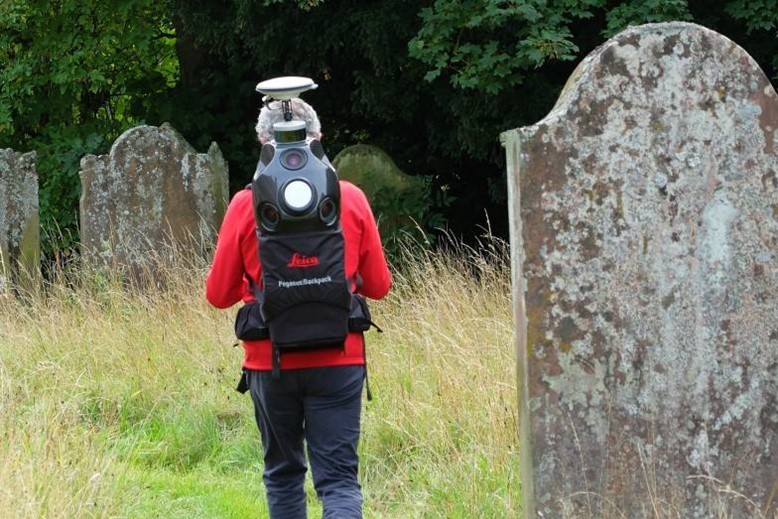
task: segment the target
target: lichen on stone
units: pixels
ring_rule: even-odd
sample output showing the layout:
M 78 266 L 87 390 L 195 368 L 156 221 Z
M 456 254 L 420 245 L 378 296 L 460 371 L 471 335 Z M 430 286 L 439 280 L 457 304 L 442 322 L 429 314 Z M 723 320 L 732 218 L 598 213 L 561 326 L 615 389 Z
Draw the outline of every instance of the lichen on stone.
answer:
M 38 180 L 36 168 L 36 156 L 35 152 L 19 153 L 9 149 L 1 149 L 0 154 L 0 274 L 4 279 L 2 291 L 12 285 L 30 289 L 36 284 L 40 266 L 39 219 Z
M 640 517 L 646 493 L 645 463 L 658 467 L 652 491 L 664 491 L 688 517 L 705 517 L 712 492 L 687 483 L 699 475 L 730 482 L 738 488 L 756 488 L 754 501 L 767 505 L 778 464 L 778 432 L 771 421 L 778 398 L 778 341 L 770 339 L 778 313 L 778 183 L 772 180 L 778 167 L 774 128 L 778 127 L 778 98 L 761 70 L 743 50 L 725 37 L 693 24 L 672 23 L 633 27 L 606 42 L 580 63 L 550 114 L 537 124 L 502 134 L 509 154 L 509 192 L 515 193 L 511 237 L 520 237 L 521 251 L 514 255 L 517 315 L 526 321 L 526 331 L 518 333 L 523 404 L 531 423 L 522 444 L 530 444 L 533 467 L 527 503 L 548 516 L 559 516 L 563 510 L 580 510 L 581 495 L 596 493 L 631 517 Z M 745 455 L 751 461 L 747 468 L 737 462 Z M 553 458 L 553 472 L 545 470 Z
M 213 243 L 226 207 L 228 167 L 216 144 L 212 143 L 206 154 L 200 154 L 169 124 L 165 123 L 159 127 L 140 126 L 129 129 L 115 141 L 108 156 L 85 156 L 81 162 L 82 197 L 80 203 L 82 245 L 97 262 L 134 265 L 143 264 L 146 258 L 157 254 L 172 242 L 189 242 L 193 239 L 202 245 Z

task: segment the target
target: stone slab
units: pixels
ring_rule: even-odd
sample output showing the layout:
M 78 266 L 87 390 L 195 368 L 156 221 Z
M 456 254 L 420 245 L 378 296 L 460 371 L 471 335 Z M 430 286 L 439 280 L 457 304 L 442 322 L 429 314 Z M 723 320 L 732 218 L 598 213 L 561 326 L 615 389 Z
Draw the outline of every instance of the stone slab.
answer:
M 213 242 L 226 208 L 228 192 L 228 167 L 217 145 L 213 142 L 206 154 L 200 154 L 176 131 L 166 123 L 159 127 L 139 126 L 128 130 L 115 141 L 109 154 L 100 156 L 88 155 L 82 158 L 80 175 L 82 188 L 80 204 L 81 239 L 83 250 L 103 264 L 140 265 L 151 255 L 156 254 L 167 244 L 178 242 L 207 244 Z
M 409 232 L 425 222 L 417 222 L 412 218 L 429 203 L 427 199 L 427 182 L 425 178 L 410 175 L 402 171 L 388 154 L 377 146 L 360 144 L 344 148 L 332 161 L 340 179 L 348 181 L 358 186 L 365 192 L 379 224 L 379 229 L 386 245 L 391 246 L 391 241 L 400 231 Z
M 9 290 L 11 286 L 28 289 L 32 289 L 32 284 L 40 276 L 40 244 L 38 182 L 36 166 L 36 156 L 35 152 L 19 153 L 9 149 L 0 149 L 0 293 Z
M 629 28 L 599 47 L 578 66 L 549 116 L 534 125 L 502 134 L 507 151 L 519 381 L 522 462 L 526 517 L 768 517 L 778 515 L 778 96 L 760 68 L 742 48 L 720 34 L 690 23 L 667 23 Z

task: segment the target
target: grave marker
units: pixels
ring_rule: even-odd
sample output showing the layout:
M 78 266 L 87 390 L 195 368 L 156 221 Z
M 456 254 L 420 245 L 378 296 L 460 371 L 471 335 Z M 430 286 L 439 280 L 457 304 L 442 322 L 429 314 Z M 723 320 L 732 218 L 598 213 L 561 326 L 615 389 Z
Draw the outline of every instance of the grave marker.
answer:
M 690 23 L 667 23 L 629 28 L 599 47 L 578 66 L 549 116 L 534 125 L 502 134 L 507 149 L 519 379 L 523 483 L 526 517 L 774 517 L 778 509 L 778 96 L 760 68 L 744 50 L 724 36 Z
M 40 247 L 38 181 L 36 166 L 36 154 L 32 152 L 22 154 L 9 149 L 0 149 L 0 293 L 5 292 L 12 286 L 32 290 L 40 273 Z
M 228 193 L 227 164 L 216 144 L 212 143 L 206 154 L 200 154 L 166 122 L 161 127 L 139 126 L 126 131 L 113 145 L 109 155 L 88 155 L 81 159 L 81 240 L 84 248 L 103 264 L 139 265 L 171 241 L 179 241 L 212 244 L 226 207 Z

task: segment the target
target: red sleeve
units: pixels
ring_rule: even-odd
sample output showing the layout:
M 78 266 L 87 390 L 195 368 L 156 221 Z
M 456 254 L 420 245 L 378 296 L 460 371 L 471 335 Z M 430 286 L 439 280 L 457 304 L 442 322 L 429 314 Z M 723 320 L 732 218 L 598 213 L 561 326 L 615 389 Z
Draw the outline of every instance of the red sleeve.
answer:
M 372 299 L 381 299 L 389 292 L 392 282 L 391 275 L 387 265 L 377 225 L 373 213 L 363 192 L 357 188 L 358 196 L 355 197 L 358 206 L 362 224 L 362 234 L 359 252 L 359 262 L 358 271 L 363 281 L 362 285 L 359 291 L 363 295 Z
M 241 235 L 247 210 L 246 205 L 250 210 L 250 191 L 248 196 L 242 191 L 234 196 L 228 207 L 219 231 L 217 243 L 212 263 L 206 281 L 206 299 L 214 306 L 218 308 L 228 308 L 241 300 L 244 292 L 244 274 L 245 270 L 242 253 L 241 240 Z

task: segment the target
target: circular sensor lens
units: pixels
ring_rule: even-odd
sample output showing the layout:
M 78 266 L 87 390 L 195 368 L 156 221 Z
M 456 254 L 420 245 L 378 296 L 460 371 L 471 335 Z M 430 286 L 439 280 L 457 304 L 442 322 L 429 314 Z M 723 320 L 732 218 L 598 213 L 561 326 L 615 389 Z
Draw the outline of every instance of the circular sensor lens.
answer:
M 290 170 L 298 170 L 305 166 L 307 159 L 306 155 L 303 151 L 296 149 L 291 149 L 286 151 L 281 155 L 280 160 L 283 167 Z
M 311 187 L 308 183 L 301 180 L 295 180 L 288 183 L 284 189 L 283 193 L 284 201 L 289 208 L 298 212 L 303 211 L 309 207 L 313 199 L 313 191 Z
M 325 198 L 321 203 L 319 207 L 319 217 L 322 222 L 326 225 L 332 225 L 336 220 L 338 215 L 337 211 L 337 207 L 334 201 L 330 198 Z
M 261 226 L 269 231 L 275 230 L 280 222 L 280 215 L 278 209 L 271 204 L 267 203 L 261 206 L 259 212 Z

